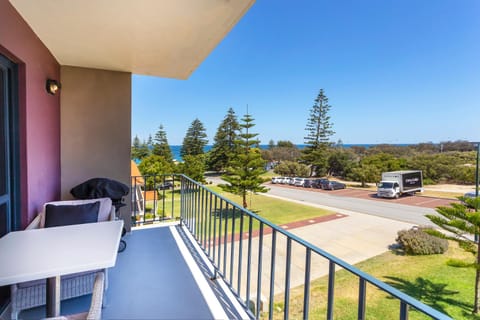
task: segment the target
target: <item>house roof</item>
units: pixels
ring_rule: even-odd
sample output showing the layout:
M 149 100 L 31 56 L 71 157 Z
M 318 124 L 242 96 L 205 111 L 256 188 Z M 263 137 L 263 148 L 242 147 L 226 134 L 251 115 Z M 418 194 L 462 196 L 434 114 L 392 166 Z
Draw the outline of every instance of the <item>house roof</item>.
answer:
M 137 74 L 158 76 L 171 78 L 186 79 L 213 50 L 253 4 L 255 0 L 134 0 L 71 0 L 67 1 L 49 0 L 36 1 L 26 0 L 9 0 L 55 57 L 61 65 L 66 65 L 129 72 Z
M 131 185 L 133 186 L 138 185 L 143 186 L 145 181 L 144 180 L 141 173 L 138 168 L 137 164 L 132 160 L 131 161 Z

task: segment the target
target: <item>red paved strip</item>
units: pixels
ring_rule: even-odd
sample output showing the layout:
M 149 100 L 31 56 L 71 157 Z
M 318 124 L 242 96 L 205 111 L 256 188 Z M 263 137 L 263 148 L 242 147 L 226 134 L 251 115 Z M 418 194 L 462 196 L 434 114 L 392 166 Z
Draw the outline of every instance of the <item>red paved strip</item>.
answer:
M 347 215 L 339 213 L 335 213 L 335 214 L 324 216 L 319 217 L 311 219 L 293 222 L 286 224 L 280 225 L 280 227 L 286 229 L 290 229 L 302 227 L 308 225 L 324 222 L 333 220 L 341 218 L 347 217 Z
M 279 226 L 287 231 L 288 230 L 314 224 L 321 223 L 347 217 L 348 215 L 343 214 L 339 213 L 335 213 L 330 215 L 317 217 L 305 220 L 293 222 L 281 225 Z M 268 227 L 264 229 L 263 235 L 267 235 L 272 233 L 272 228 Z M 218 244 L 224 244 L 224 235 L 223 235 L 215 242 Z M 258 237 L 260 232 L 259 230 L 253 230 L 252 233 L 252 237 Z M 248 232 L 244 232 L 242 235 L 242 240 L 248 239 Z M 240 234 L 235 234 L 234 241 L 238 241 L 240 238 Z M 232 236 L 227 234 L 227 243 L 230 243 Z M 210 246 L 210 241 L 206 244 Z

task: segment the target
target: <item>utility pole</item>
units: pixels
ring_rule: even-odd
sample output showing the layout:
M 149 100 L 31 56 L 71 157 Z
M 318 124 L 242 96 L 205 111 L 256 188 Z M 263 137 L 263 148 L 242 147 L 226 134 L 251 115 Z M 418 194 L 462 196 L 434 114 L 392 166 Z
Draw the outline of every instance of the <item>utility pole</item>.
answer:
M 480 147 L 480 142 L 474 142 L 473 144 L 477 149 L 476 156 L 477 154 L 476 161 L 475 181 L 475 198 L 478 199 L 479 195 L 479 167 Z M 475 203 L 475 212 L 478 212 L 478 200 L 476 200 Z M 475 234 L 474 240 L 478 243 L 479 239 L 478 238 L 478 234 Z
M 480 142 L 475 142 L 474 145 L 477 149 L 476 166 L 475 179 L 475 183 L 476 187 L 475 192 L 475 196 L 478 197 L 479 195 L 479 168 L 480 150 Z M 478 210 L 478 208 L 475 209 Z

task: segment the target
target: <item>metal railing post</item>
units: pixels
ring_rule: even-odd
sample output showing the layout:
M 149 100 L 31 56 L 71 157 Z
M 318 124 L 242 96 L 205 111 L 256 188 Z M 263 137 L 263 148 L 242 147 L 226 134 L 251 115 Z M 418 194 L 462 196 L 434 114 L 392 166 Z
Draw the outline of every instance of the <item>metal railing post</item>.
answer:
M 311 254 L 311 250 L 310 248 L 306 248 L 305 270 L 304 289 L 303 315 L 303 319 L 306 320 L 309 318 L 309 306 L 310 290 L 310 286 Z
M 247 273 L 246 294 L 246 303 L 248 307 L 249 310 L 250 308 L 250 300 L 251 270 L 251 262 L 252 242 L 252 225 L 253 221 L 252 220 L 252 216 L 249 216 L 248 234 L 248 238 L 247 253 L 248 251 L 247 258 Z
M 291 250 L 292 242 L 291 238 L 287 238 L 287 242 L 286 261 L 285 282 L 284 306 L 284 319 L 288 319 L 289 317 L 289 313 L 290 291 L 290 284 L 291 262 Z
M 329 266 L 328 283 L 328 287 L 327 308 L 327 320 L 333 320 L 333 311 L 334 297 L 335 277 L 335 264 L 331 261 L 329 261 Z
M 257 287 L 256 308 L 256 312 L 255 314 L 257 319 L 259 319 L 261 307 L 262 299 L 261 301 L 262 273 L 262 265 L 263 257 L 262 259 L 263 251 L 263 242 L 264 224 L 260 222 L 259 239 L 258 257 L 257 272 Z
M 359 288 L 358 307 L 358 317 L 356 317 L 360 320 L 364 320 L 365 318 L 365 313 L 366 287 L 366 283 L 365 279 L 361 278 L 360 277 L 359 284 Z
M 270 282 L 269 303 L 269 320 L 273 320 L 274 294 L 275 272 L 275 268 L 276 248 L 276 238 L 277 232 L 274 228 L 272 231 L 271 258 L 270 271 Z
M 235 244 L 235 218 L 235 207 L 232 207 L 232 220 L 231 229 L 230 258 L 230 272 L 229 276 L 231 285 L 233 286 L 233 279 L 234 261 L 235 261 L 234 257 L 235 249 L 234 250 Z
M 238 256 L 239 254 L 238 271 L 238 278 L 237 283 L 238 281 L 237 295 L 241 297 L 241 283 L 243 255 L 243 233 L 244 219 L 244 215 L 243 211 L 240 211 L 240 221 L 239 242 L 239 251 Z

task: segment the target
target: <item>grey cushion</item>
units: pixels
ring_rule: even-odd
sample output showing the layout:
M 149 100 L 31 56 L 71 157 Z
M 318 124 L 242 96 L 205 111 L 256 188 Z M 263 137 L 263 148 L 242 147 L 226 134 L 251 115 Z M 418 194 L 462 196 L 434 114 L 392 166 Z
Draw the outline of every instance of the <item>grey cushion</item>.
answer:
M 100 204 L 101 203 L 97 202 L 78 205 L 47 205 L 45 215 L 45 227 L 50 227 L 70 225 L 76 224 L 91 223 L 97 222 Z

